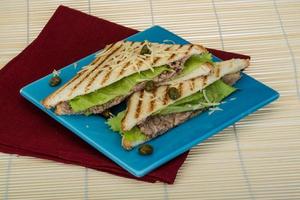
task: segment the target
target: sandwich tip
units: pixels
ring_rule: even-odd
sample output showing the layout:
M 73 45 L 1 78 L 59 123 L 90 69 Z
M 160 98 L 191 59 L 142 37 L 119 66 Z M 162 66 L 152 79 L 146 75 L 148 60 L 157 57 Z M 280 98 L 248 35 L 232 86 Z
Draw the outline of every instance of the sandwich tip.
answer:
M 49 109 L 52 107 L 49 105 L 48 106 L 47 99 L 44 99 L 39 102 L 46 108 Z
M 55 114 L 59 115 L 63 115 L 64 114 L 62 110 L 59 106 L 56 106 L 55 111 L 54 110 Z
M 132 143 L 127 140 L 126 141 L 123 137 L 122 140 L 122 147 L 127 150 L 131 150 L 133 148 Z

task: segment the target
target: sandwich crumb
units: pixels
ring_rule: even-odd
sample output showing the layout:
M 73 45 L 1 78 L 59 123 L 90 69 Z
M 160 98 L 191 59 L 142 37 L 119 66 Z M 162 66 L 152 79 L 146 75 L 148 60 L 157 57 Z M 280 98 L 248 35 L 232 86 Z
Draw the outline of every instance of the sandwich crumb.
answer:
M 53 77 L 58 76 L 59 76 L 60 72 L 58 69 L 58 72 L 55 68 L 52 73 Z

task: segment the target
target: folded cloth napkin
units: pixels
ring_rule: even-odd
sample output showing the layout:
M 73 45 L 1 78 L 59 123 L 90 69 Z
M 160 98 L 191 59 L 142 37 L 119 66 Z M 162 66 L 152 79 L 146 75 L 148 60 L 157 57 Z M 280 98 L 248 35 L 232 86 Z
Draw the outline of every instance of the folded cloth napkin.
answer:
M 64 6 L 60 6 L 56 11 L 39 35 L 28 47 L 5 66 L 0 72 L 0 117 L 1 121 L 0 132 L 0 151 L 7 153 L 11 153 L 48 159 L 71 164 L 75 164 L 119 175 L 124 177 L 133 178 L 149 182 L 162 181 L 170 184 L 174 182 L 177 172 L 187 156 L 187 152 L 181 155 L 145 176 L 141 178 L 136 178 L 81 140 L 68 130 L 19 95 L 19 90 L 25 85 L 52 72 L 53 69 L 59 69 L 83 57 L 103 48 L 106 45 L 123 39 L 138 32 L 138 31 L 101 19 L 91 16 Z M 241 55 L 212 50 L 211 52 L 224 59 L 228 59 L 234 57 L 248 57 Z

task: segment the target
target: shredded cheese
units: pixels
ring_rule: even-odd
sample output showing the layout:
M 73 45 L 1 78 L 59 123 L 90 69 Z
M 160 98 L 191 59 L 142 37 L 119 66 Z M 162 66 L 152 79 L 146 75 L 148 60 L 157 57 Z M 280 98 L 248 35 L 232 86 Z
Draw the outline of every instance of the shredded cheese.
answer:
M 169 40 L 167 39 L 162 41 L 164 42 L 162 43 L 168 43 L 168 42 L 172 44 L 176 44 L 175 43 L 173 40 Z
M 155 97 L 154 95 L 152 99 L 151 97 L 151 101 L 155 100 L 159 100 L 159 101 L 163 102 L 163 99 L 161 97 L 157 96 Z
M 108 47 L 110 46 L 106 46 L 103 50 L 98 53 L 96 53 L 96 57 L 104 56 L 105 55 L 111 51 L 110 47 L 109 49 Z
M 89 65 L 85 66 L 84 66 L 81 68 L 82 69 L 77 72 L 78 74 L 85 71 L 89 69 L 89 67 L 88 69 Z
M 210 115 L 217 111 L 222 111 L 224 110 L 218 107 L 211 107 L 213 108 L 209 108 L 209 113 L 208 114 Z
M 204 88 L 203 93 L 204 97 L 207 102 L 210 103 L 211 103 L 207 96 L 206 91 Z

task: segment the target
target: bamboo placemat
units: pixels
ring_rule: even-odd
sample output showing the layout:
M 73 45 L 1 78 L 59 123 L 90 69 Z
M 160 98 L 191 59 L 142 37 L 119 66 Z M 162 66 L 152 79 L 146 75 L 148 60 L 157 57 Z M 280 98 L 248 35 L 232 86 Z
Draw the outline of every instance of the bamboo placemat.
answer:
M 60 3 L 118 23 L 141 30 L 155 24 L 161 25 L 194 43 L 199 43 L 209 47 L 251 55 L 252 64 L 247 73 L 280 92 L 281 98 L 276 102 L 247 117 L 235 125 L 226 129 L 206 142 L 192 149 L 188 158 L 180 170 L 174 185 L 144 183 L 77 166 L 62 164 L 46 160 L 0 153 L 0 199 L 189 199 L 300 199 L 300 82 L 300 0 L 290 1 L 256 1 L 232 0 L 228 1 L 210 0 L 179 1 L 155 0 L 120 0 L 116 1 L 76 0 L 53 1 L 23 0 L 1 1 L 0 12 L 0 69 L 35 38 Z

